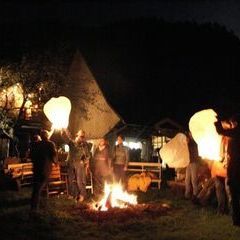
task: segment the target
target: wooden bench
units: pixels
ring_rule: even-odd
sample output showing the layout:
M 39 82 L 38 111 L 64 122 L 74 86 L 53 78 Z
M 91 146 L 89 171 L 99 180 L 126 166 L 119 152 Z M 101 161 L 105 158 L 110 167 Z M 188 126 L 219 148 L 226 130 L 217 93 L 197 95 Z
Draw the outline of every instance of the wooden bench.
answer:
M 7 167 L 7 172 L 11 172 L 14 179 L 15 178 L 19 178 L 20 180 L 20 184 L 21 186 L 28 185 L 32 183 L 33 171 L 33 164 L 31 163 L 18 163 L 14 164 L 8 164 Z
M 49 178 L 48 183 L 44 189 L 43 190 L 44 193 L 45 191 L 48 198 L 50 195 L 54 195 L 67 194 L 68 196 L 68 185 L 66 180 L 63 180 L 61 172 L 61 168 L 59 164 L 52 164 L 52 169 Z
M 162 173 L 161 175 L 162 170 L 161 163 L 149 162 L 129 162 L 127 171 L 130 172 L 146 172 L 146 171 L 151 173 L 155 173 L 156 174 L 156 178 L 152 178 L 151 182 L 153 183 L 157 183 L 158 187 L 159 190 L 161 185 L 161 181 Z

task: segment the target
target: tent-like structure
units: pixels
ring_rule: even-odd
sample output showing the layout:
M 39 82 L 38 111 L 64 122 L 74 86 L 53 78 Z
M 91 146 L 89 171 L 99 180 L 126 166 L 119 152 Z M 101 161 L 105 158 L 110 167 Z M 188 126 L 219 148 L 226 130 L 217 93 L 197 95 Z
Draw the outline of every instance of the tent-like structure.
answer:
M 70 131 L 74 134 L 80 129 L 86 130 L 85 131 L 88 139 L 96 139 L 100 138 L 104 136 L 118 123 L 122 120 L 120 116 L 115 112 L 106 100 L 101 90 L 89 68 L 85 60 L 79 51 L 77 51 L 73 59 L 72 63 L 70 67 L 68 84 L 64 88 L 64 95 L 70 99 L 72 106 L 69 122 L 69 127 Z

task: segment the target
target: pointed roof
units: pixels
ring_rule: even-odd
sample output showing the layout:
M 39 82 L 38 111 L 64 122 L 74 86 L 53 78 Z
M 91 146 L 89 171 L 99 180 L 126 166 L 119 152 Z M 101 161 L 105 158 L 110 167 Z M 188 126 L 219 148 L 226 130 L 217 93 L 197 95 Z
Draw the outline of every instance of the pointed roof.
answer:
M 157 129 L 162 128 L 166 128 L 175 129 L 182 130 L 183 128 L 182 126 L 173 120 L 169 118 L 165 118 L 161 120 L 154 125 L 155 128 Z
M 173 138 L 176 134 L 180 132 L 184 132 L 184 128 L 179 124 L 173 120 L 169 118 L 165 118 L 155 124 L 154 127 L 158 133 L 158 135 L 162 136 L 166 136 L 170 138 Z
M 123 121 L 121 117 L 115 112 L 106 100 L 103 93 L 100 88 L 98 84 L 81 53 L 77 51 L 73 59 L 72 63 L 70 67 L 69 76 L 69 81 L 66 87 L 65 95 L 71 100 L 72 105 L 72 109 L 70 115 L 69 128 L 72 133 L 76 133 L 80 129 L 85 130 L 87 138 L 94 139 L 102 137 L 108 133 L 118 122 Z

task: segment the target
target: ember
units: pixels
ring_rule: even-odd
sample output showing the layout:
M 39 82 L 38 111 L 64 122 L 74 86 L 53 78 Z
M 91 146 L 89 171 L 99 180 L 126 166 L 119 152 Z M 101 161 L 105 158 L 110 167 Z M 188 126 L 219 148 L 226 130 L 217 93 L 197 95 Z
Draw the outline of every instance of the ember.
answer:
M 73 209 L 73 214 L 79 216 L 80 214 L 82 218 L 86 220 L 96 222 L 100 224 L 104 223 L 105 222 L 115 222 L 122 223 L 130 221 L 134 219 L 144 220 L 145 219 L 151 219 L 156 218 L 162 216 L 166 216 L 171 209 L 172 209 L 168 204 L 154 203 L 148 203 L 146 204 L 142 204 L 130 205 L 127 207 L 122 209 L 118 208 L 111 208 L 107 211 L 98 211 L 94 210 L 91 206 L 87 205 L 80 205 L 76 208 Z

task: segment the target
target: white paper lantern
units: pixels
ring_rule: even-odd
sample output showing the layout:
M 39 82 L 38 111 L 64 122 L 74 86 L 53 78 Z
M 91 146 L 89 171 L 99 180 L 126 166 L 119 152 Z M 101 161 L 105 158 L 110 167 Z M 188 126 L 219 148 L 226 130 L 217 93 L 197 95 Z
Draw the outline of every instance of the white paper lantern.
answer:
M 222 137 L 217 133 L 216 128 L 214 124 L 217 120 L 217 114 L 214 110 L 210 109 L 205 109 L 194 114 L 190 119 L 189 124 L 189 128 L 191 132 L 194 139 L 198 145 L 199 156 L 206 159 L 211 160 L 219 160 L 221 159 L 220 152 L 221 141 Z
M 57 98 L 51 98 L 44 106 L 43 110 L 45 114 L 51 123 L 54 124 L 51 126 L 55 129 L 67 128 L 69 121 L 69 117 L 71 109 L 71 104 L 70 100 L 67 97 L 61 96 Z
M 178 133 L 177 135 L 161 148 L 160 153 L 160 155 L 162 159 L 165 164 L 168 164 L 169 167 L 174 168 L 186 168 L 189 163 L 189 153 L 188 148 L 186 135 L 182 133 Z

